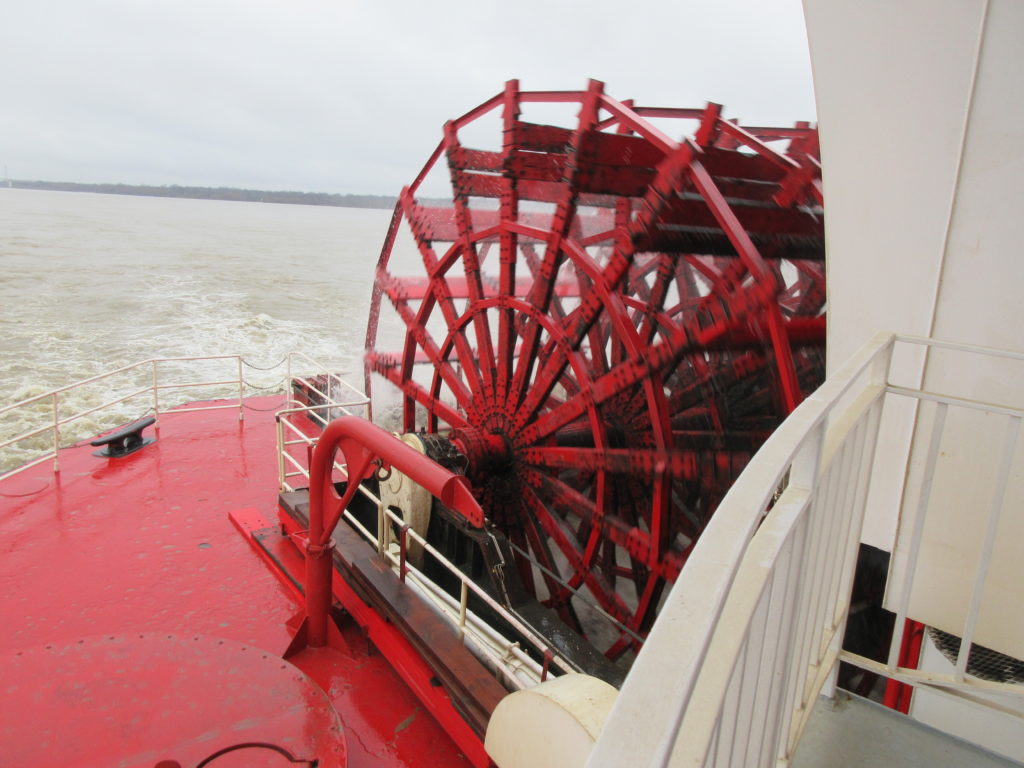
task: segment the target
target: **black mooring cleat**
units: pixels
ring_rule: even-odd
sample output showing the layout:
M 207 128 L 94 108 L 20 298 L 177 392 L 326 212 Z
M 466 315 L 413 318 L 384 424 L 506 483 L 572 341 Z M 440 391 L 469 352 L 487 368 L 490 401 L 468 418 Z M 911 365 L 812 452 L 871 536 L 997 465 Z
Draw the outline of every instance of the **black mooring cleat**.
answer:
M 142 430 L 156 422 L 155 417 L 147 417 L 125 426 L 112 433 L 91 441 L 90 446 L 107 446 L 102 450 L 94 452 L 95 456 L 111 458 L 119 458 L 131 454 L 149 444 L 155 442 L 155 438 L 142 438 Z

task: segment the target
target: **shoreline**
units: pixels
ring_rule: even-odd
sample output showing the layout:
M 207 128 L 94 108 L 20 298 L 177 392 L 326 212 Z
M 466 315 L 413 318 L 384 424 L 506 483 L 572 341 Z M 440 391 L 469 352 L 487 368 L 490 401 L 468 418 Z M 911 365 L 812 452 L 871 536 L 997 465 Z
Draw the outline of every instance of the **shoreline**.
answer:
M 269 203 L 392 210 L 397 202 L 396 196 L 341 194 L 288 191 L 275 191 L 225 187 L 209 187 L 166 185 L 133 185 L 117 183 L 95 184 L 91 183 L 33 181 L 6 179 L 0 182 L 0 188 L 94 193 L 118 195 Z

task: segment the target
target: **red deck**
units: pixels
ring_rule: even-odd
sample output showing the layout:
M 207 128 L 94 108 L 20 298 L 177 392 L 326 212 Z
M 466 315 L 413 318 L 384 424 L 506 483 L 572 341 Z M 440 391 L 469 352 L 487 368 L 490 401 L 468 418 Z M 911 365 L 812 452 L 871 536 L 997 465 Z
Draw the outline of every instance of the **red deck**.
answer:
M 5 619 L 0 641 L 4 686 L 0 687 L 0 745 L 5 765 L 157 765 L 159 760 L 178 760 L 186 766 L 233 743 L 291 743 L 290 754 L 317 749 L 322 762 L 347 744 L 348 766 L 469 765 L 458 749 L 354 624 L 342 628 L 349 649 L 304 654 L 299 665 L 326 693 L 341 719 L 343 739 L 324 740 L 322 725 L 331 721 L 295 668 L 279 659 L 291 638 L 285 623 L 298 609 L 293 593 L 279 582 L 230 521 L 228 513 L 251 509 L 269 520 L 276 520 L 277 490 L 273 415 L 283 397 L 248 399 L 243 423 L 234 410 L 162 415 L 156 444 L 118 460 L 96 458 L 87 444 L 62 451 L 59 475 L 47 463 L 0 483 L 0 613 Z M 215 765 L 246 765 L 287 763 L 284 757 L 270 750 L 253 749 L 224 755 Z M 125 674 L 122 688 L 111 687 L 107 674 L 93 674 L 91 683 L 54 688 L 58 677 L 45 670 L 63 668 L 65 678 L 106 666 L 110 676 Z M 229 654 L 218 667 L 242 670 L 219 679 L 189 644 L 221 648 L 207 654 L 211 660 Z M 287 722 L 268 713 L 267 702 L 276 700 L 282 709 L 304 711 L 306 718 Z M 294 685 L 275 685 L 275 670 L 290 670 Z M 96 697 L 102 700 L 106 721 L 96 714 Z M 60 654 L 61 665 L 50 664 L 46 654 Z M 53 727 L 57 722 L 80 723 L 79 727 Z

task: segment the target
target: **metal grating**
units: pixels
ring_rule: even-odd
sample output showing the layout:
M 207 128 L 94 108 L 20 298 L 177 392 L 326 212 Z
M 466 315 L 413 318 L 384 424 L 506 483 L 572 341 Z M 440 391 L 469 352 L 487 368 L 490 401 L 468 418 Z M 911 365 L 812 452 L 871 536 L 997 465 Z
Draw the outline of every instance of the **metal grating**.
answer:
M 1024 683 L 1024 661 L 974 643 L 971 648 L 967 666 L 967 673 L 981 679 L 995 682 L 1012 683 Z M 961 637 L 928 626 L 928 634 L 938 649 L 955 666 L 961 645 Z

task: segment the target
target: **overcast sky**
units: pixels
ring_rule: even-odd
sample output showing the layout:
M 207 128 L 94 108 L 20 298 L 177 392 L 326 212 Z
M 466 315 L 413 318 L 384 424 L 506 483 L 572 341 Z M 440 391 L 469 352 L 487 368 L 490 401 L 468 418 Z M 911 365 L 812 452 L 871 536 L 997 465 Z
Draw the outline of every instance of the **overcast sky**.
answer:
M 0 160 L 13 179 L 223 186 L 392 195 L 413 179 L 440 138 L 442 124 L 500 91 L 506 79 L 517 77 L 527 90 L 584 89 L 588 78 L 602 79 L 610 96 L 652 106 L 702 106 L 708 99 L 726 104 L 726 114 L 754 124 L 789 124 L 798 119 L 814 119 L 814 100 L 800 0 L 590 0 L 586 2 L 518 0 L 459 2 L 452 0 L 177 0 L 171 3 L 142 0 L 8 0 L 0 11 Z

